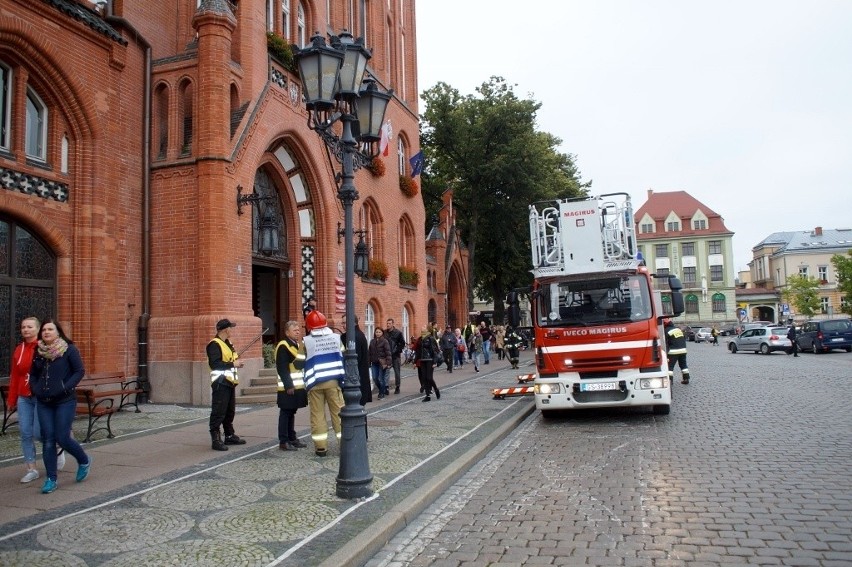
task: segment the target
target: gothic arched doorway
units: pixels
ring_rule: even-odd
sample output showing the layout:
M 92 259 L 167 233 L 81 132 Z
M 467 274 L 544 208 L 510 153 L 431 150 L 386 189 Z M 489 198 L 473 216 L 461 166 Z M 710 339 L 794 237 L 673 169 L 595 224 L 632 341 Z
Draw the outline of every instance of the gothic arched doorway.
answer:
M 19 340 L 19 325 L 23 318 L 33 316 L 43 320 L 47 317 L 56 315 L 56 261 L 52 252 L 33 234 L 22 226 L 9 219 L 0 217 L 0 376 L 9 376 L 11 355 L 15 346 Z
M 254 183 L 254 192 L 262 198 L 252 209 L 252 308 L 255 314 L 262 322 L 264 343 L 276 343 L 283 338 L 284 326 L 288 318 L 289 309 L 288 300 L 288 286 L 290 271 L 290 261 L 288 253 L 287 225 L 282 214 L 280 197 L 271 177 L 262 168 L 256 172 Z

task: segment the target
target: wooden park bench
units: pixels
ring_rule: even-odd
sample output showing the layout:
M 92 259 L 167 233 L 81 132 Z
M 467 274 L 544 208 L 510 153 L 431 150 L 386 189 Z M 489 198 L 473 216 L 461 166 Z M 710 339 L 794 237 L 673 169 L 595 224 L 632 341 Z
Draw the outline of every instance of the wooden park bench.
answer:
M 10 410 L 8 404 L 8 399 L 10 388 L 8 383 L 3 383 L 0 387 L 0 397 L 2 397 L 3 415 L 2 430 L 0 430 L 0 434 L 5 434 L 8 428 L 18 424 L 17 418 L 13 418 L 13 414 L 15 414 L 18 409 Z
M 136 414 L 140 412 L 137 399 L 139 394 L 143 392 L 137 380 L 126 381 L 123 373 L 116 372 L 90 374 L 85 376 L 78 385 L 76 389 L 77 403 L 76 414 L 88 416 L 88 428 L 84 443 L 89 442 L 93 434 L 99 431 L 106 431 L 108 439 L 114 437 L 111 428 L 111 416 L 126 406 L 134 406 Z M 106 425 L 99 425 L 99 420 L 106 416 Z M 115 400 L 120 399 L 117 406 Z

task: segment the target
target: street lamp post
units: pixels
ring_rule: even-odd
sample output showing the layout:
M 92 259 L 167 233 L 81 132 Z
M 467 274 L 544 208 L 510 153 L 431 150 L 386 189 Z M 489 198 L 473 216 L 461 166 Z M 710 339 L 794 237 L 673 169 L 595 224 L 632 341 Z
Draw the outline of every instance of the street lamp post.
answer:
M 356 40 L 345 30 L 338 36 L 332 36 L 330 47 L 317 31 L 308 47 L 297 50 L 295 57 L 298 64 L 308 116 L 308 127 L 317 132 L 342 167 L 338 197 L 344 208 L 346 349 L 344 356 L 345 382 L 343 393 L 345 404 L 340 413 L 342 430 L 340 463 L 336 491 L 338 497 L 350 499 L 366 497 L 372 494 L 372 475 L 369 468 L 366 440 L 366 413 L 360 402 L 361 391 L 355 347 L 355 309 L 354 286 L 355 265 L 352 207 L 358 196 L 354 181 L 355 171 L 368 164 L 377 155 L 381 124 L 392 92 L 380 92 L 373 80 L 363 80 L 367 62 L 371 55 L 360 38 Z M 364 251 L 359 242 L 359 261 L 363 265 Z

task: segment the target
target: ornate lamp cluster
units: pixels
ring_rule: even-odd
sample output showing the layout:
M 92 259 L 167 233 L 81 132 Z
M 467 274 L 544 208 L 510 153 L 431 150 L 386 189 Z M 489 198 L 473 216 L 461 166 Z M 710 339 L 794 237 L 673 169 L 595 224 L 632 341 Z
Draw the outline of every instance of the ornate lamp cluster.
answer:
M 354 249 L 352 207 L 358 196 L 354 183 L 355 170 L 368 165 L 379 152 L 380 130 L 393 91 L 381 92 L 373 79 L 365 78 L 367 62 L 371 56 L 362 39 L 355 39 L 345 30 L 338 36 L 331 36 L 330 46 L 318 32 L 314 35 L 309 46 L 298 50 L 295 57 L 303 87 L 303 94 L 308 115 L 308 127 L 317 132 L 341 166 L 338 196 L 344 208 L 344 227 L 342 234 L 345 246 L 345 275 L 346 351 L 344 356 L 345 382 L 343 393 L 345 405 L 340 413 L 342 428 L 341 451 L 336 493 L 340 498 L 362 498 L 372 494 L 372 475 L 369 468 L 366 440 L 366 413 L 360 402 L 360 384 L 355 347 L 355 311 L 354 278 L 356 271 L 366 273 L 369 259 L 362 232 L 357 256 Z

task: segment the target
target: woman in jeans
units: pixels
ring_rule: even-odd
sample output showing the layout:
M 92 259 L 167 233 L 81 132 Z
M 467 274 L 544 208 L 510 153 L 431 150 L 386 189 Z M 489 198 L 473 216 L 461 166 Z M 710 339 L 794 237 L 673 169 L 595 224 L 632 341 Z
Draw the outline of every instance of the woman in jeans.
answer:
M 370 362 L 373 380 L 378 390 L 378 398 L 382 399 L 389 394 L 388 377 L 392 362 L 392 353 L 390 345 L 384 335 L 384 331 L 380 328 L 376 328 L 374 332 L 374 337 L 371 341 L 368 348 Z
M 76 398 L 75 389 L 84 376 L 84 369 L 80 353 L 76 347 L 65 335 L 60 325 L 49 318 L 41 325 L 36 353 L 30 372 L 30 387 L 33 394 L 37 399 L 37 409 L 43 443 L 43 459 L 47 476 L 42 487 L 42 493 L 51 493 L 57 489 L 57 461 L 56 448 L 57 444 L 74 457 L 78 461 L 77 482 L 82 482 L 88 476 L 91 459 L 71 436 L 72 423 L 75 416 L 76 406 Z

